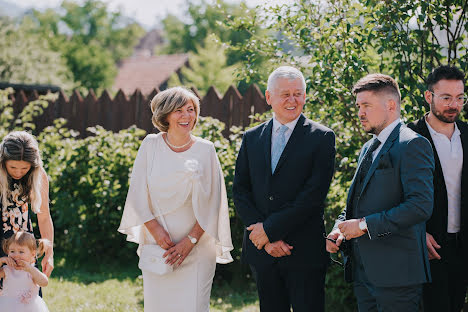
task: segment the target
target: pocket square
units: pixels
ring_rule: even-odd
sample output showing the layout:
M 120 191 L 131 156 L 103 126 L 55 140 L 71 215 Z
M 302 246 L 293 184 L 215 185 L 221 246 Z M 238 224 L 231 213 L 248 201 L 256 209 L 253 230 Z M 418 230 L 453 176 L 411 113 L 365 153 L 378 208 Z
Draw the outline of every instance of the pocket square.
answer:
M 393 167 L 391 159 L 388 154 L 384 155 L 379 159 L 379 161 L 378 165 L 376 169 L 378 170 L 385 169 L 389 169 L 393 168 Z

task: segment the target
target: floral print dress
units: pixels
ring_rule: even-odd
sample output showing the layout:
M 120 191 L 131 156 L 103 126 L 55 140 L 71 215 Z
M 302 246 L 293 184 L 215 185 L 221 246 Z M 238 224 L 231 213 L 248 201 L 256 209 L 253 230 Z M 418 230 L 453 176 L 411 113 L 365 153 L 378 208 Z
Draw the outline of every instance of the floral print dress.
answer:
M 25 196 L 20 197 L 20 180 L 12 180 L 11 187 L 11 194 L 6 207 L 3 207 L 0 200 L 2 216 L 0 224 L 1 224 L 0 237 L 0 243 L 2 243 L 3 239 L 7 239 L 20 230 L 33 233 L 32 223 L 29 209 L 28 198 Z M 0 249 L 0 257 L 5 256 L 4 251 Z

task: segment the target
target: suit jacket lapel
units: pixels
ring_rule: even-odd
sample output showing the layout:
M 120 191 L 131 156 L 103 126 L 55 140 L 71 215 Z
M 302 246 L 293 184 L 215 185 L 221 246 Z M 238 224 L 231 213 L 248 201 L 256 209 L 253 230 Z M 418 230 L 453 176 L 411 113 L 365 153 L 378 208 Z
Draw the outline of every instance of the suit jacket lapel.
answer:
M 280 168 L 284 162 L 288 155 L 294 148 L 294 146 L 297 146 L 296 142 L 301 140 L 302 137 L 304 133 L 304 125 L 305 119 L 304 115 L 301 114 L 291 135 L 281 155 L 277 165 L 273 174 L 275 174 Z M 271 163 L 271 147 L 270 149 L 270 165 Z M 270 148 L 271 146 L 271 136 L 270 137 Z M 271 134 L 271 130 L 270 133 Z
M 376 157 L 371 166 L 363 182 L 360 195 L 362 193 L 371 177 L 376 169 L 378 165 L 380 157 L 386 153 L 387 153 L 390 148 L 393 144 L 395 140 L 399 137 L 399 133 L 401 129 L 402 125 L 400 122 L 393 130 Z
M 363 159 L 366 152 L 370 145 L 367 142 L 363 147 L 363 151 L 361 152 L 359 157 L 358 160 L 358 164 L 354 174 L 350 188 L 348 192 L 346 207 L 352 207 L 350 206 L 351 204 L 352 196 L 354 196 L 354 192 L 355 184 L 357 173 L 358 173 Z M 348 213 L 350 211 L 347 211 L 347 215 Z
M 460 224 L 461 228 L 467 227 L 466 220 L 467 220 L 466 215 L 468 211 L 466 211 L 465 207 L 467 203 L 466 200 L 467 196 L 463 190 L 465 189 L 468 182 L 467 180 L 468 176 L 468 133 L 465 129 L 461 124 L 457 122 L 457 125 L 460 131 L 460 137 L 462 145 L 463 153 L 463 161 L 461 181 L 461 193 L 460 214 L 461 212 L 460 220 Z
M 265 124 L 261 135 L 262 137 L 260 140 L 263 144 L 265 159 L 267 166 L 269 175 L 271 175 L 271 141 L 272 133 L 273 119 L 269 119 L 271 120 Z
M 440 161 L 437 150 L 434 143 L 431 135 L 427 126 L 425 119 L 428 114 L 427 114 L 421 118 L 417 124 L 419 133 L 427 139 L 428 139 L 431 145 L 433 152 L 435 164 L 434 175 L 438 177 L 438 179 L 441 179 L 444 188 L 446 187 L 445 185 L 445 181 Z M 461 135 L 462 143 L 462 147 L 463 145 L 463 135 Z M 443 192 L 446 192 L 446 189 L 444 189 Z M 465 154 L 464 156 L 464 162 L 465 160 Z M 468 144 L 468 140 L 466 143 Z
M 441 170 L 440 160 L 431 135 L 428 128 L 426 124 L 425 117 L 426 119 L 427 114 L 421 118 L 417 124 L 419 128 L 420 132 L 421 135 L 428 139 L 431 144 L 433 151 L 435 162 L 435 169 L 443 178 L 442 168 Z M 463 145 L 463 140 L 462 143 Z

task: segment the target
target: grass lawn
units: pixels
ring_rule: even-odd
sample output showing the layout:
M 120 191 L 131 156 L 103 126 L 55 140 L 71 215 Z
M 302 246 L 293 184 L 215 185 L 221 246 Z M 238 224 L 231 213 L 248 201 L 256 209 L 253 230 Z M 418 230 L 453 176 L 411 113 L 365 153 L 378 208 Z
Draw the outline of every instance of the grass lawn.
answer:
M 70 312 L 89 311 L 143 311 L 143 292 L 141 274 L 136 265 L 129 267 L 109 266 L 88 264 L 75 268 L 66 264 L 64 259 L 59 260 L 56 256 L 56 267 L 47 287 L 43 289 L 43 295 L 50 311 Z M 258 300 L 254 285 L 244 286 L 242 291 L 237 287 L 215 280 L 212 291 L 211 302 L 211 311 L 235 311 L 250 312 L 259 311 Z

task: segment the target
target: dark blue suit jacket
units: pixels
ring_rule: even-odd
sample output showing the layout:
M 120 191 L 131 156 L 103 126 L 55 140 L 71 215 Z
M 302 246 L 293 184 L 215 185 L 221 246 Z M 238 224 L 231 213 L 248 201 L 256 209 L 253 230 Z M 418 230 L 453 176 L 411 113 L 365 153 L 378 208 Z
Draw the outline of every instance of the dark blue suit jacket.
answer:
M 425 222 L 431 217 L 433 202 L 433 183 L 434 159 L 432 149 L 428 140 L 417 134 L 402 124 L 398 124 L 382 147 L 372 164 L 364 180 L 361 191 L 354 190 L 356 174 L 354 178 L 348 194 L 347 207 L 339 217 L 340 221 L 348 219 L 366 217 L 369 234 L 353 239 L 351 244 L 356 244 L 367 276 L 370 282 L 379 287 L 393 287 L 406 286 L 424 283 L 430 281 L 430 274 L 425 235 Z M 359 159 L 359 166 L 370 144 L 370 140 L 363 146 Z M 360 196 L 356 207 L 352 207 L 353 196 Z M 347 280 L 352 280 L 351 270 L 345 270 Z M 356 210 L 354 214 L 350 208 Z M 356 250 L 356 245 L 351 249 Z
M 243 245 L 242 260 L 255 266 L 278 261 L 285 265 L 300 267 L 323 267 L 328 261 L 323 234 L 325 232 L 323 219 L 324 203 L 334 171 L 335 145 L 335 136 L 331 130 L 301 115 L 281 156 L 275 171 L 271 174 L 271 150 L 272 120 L 251 129 L 245 132 L 237 160 L 233 189 L 234 201 L 238 214 L 246 227 L 257 222 L 263 222 L 264 228 L 270 242 L 282 240 L 293 246 L 292 255 L 279 258 L 275 258 L 254 246 L 248 237 L 250 231 L 245 231 Z

